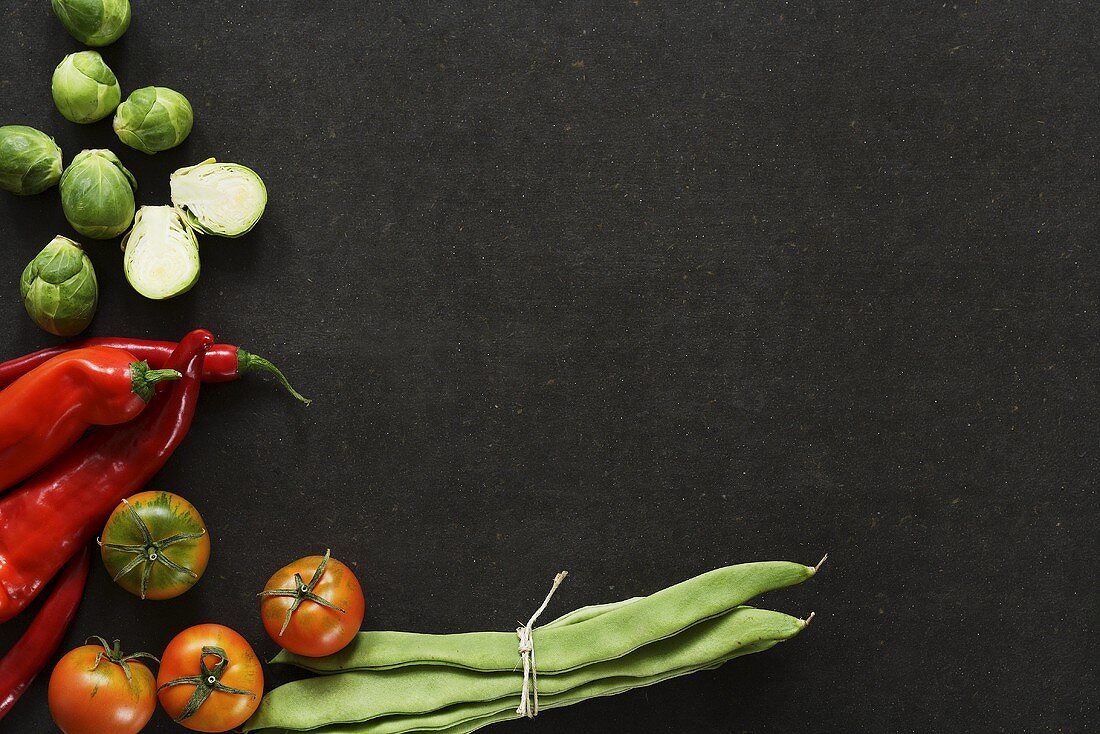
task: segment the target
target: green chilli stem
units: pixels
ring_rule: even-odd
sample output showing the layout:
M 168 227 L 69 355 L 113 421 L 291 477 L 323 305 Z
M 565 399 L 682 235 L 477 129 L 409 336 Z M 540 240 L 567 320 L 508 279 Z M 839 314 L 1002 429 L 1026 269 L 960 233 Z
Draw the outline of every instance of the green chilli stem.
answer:
M 300 574 L 294 574 L 295 588 L 266 590 L 258 594 L 262 597 L 289 597 L 295 599 L 286 614 L 278 636 L 282 636 L 289 624 L 294 613 L 304 601 L 310 601 L 343 614 L 347 612 L 343 609 L 312 592 L 320 581 L 330 559 L 331 550 L 326 548 L 326 552 L 308 584 L 304 583 Z
M 129 515 L 140 531 L 143 541 L 141 545 L 129 545 L 97 541 L 100 546 L 121 553 L 135 554 L 133 558 L 112 578 L 116 582 L 143 564 L 140 591 L 141 598 L 145 600 L 151 575 L 156 564 L 160 563 L 174 572 L 197 579 L 198 575 L 192 570 L 178 564 L 167 557 L 164 553 L 165 549 L 183 541 L 198 539 L 205 535 L 205 529 L 197 533 L 178 533 L 160 540 L 153 539 L 151 532 L 141 516 L 125 498 L 121 501 L 129 511 Z
M 142 361 L 131 364 L 131 370 L 132 392 L 147 402 L 153 397 L 155 384 L 164 381 L 177 380 L 182 377 L 181 373 L 173 369 L 151 369 L 147 361 Z
M 223 675 L 230 662 L 224 649 L 211 646 L 204 646 L 199 659 L 200 675 L 172 680 L 160 686 L 158 690 L 179 685 L 195 685 L 195 690 L 185 707 L 174 721 L 180 723 L 194 715 L 215 691 L 237 695 L 246 695 L 254 699 L 257 695 L 250 691 L 226 686 L 220 682 Z M 206 657 L 216 657 L 217 661 L 212 669 L 206 663 Z
M 238 368 L 238 374 L 242 375 L 249 372 L 266 372 L 273 375 L 278 382 L 294 397 L 306 405 L 310 405 L 312 400 L 305 397 L 292 387 L 289 381 L 278 367 L 268 360 L 258 355 L 250 353 L 239 347 L 237 352 Z

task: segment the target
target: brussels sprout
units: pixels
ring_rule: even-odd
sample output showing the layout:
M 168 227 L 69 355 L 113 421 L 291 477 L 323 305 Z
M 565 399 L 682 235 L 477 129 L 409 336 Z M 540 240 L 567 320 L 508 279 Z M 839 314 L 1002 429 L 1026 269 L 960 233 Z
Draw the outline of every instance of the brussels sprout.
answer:
M 33 128 L 19 125 L 0 127 L 0 188 L 19 195 L 37 194 L 57 184 L 62 172 L 62 152 L 51 137 Z
M 69 337 L 80 333 L 89 325 L 95 313 L 98 300 L 98 284 L 92 263 L 77 243 L 62 236 L 56 236 L 26 267 L 20 281 L 20 292 L 28 314 L 42 329 L 59 336 Z
M 137 212 L 132 229 L 122 241 L 125 274 L 132 287 L 145 297 L 156 300 L 167 299 L 184 293 L 191 289 L 197 280 L 200 270 L 198 243 L 194 233 L 181 218 L 178 212 L 171 206 L 143 206 Z
M 184 219 L 193 229 L 206 234 L 227 237 L 239 237 L 252 229 L 262 216 L 267 202 L 267 191 L 262 179 L 252 170 L 242 165 L 231 163 L 218 163 L 213 157 L 199 164 L 177 170 L 170 179 L 172 201 Z
M 74 38 L 88 46 L 99 47 L 108 45 L 119 39 L 128 29 L 131 19 L 131 9 L 129 0 L 52 0 L 53 10 L 62 23 Z
M 151 154 L 169 149 L 182 143 L 190 134 L 193 124 L 193 113 L 191 105 L 183 95 L 171 89 L 151 86 L 136 90 L 117 108 L 113 124 L 114 130 L 122 142 L 145 153 Z
M 106 150 L 87 150 L 79 153 L 61 177 L 60 194 L 64 213 L 71 226 L 79 233 L 95 239 L 109 239 L 123 234 L 133 221 L 135 210 L 134 192 L 137 187 L 136 181 L 113 152 Z
M 115 75 L 97 51 L 83 51 L 66 56 L 56 68 L 53 75 L 51 89 L 56 106 L 63 116 L 70 121 L 82 124 L 92 123 L 103 119 L 115 111 L 121 99 L 121 89 Z

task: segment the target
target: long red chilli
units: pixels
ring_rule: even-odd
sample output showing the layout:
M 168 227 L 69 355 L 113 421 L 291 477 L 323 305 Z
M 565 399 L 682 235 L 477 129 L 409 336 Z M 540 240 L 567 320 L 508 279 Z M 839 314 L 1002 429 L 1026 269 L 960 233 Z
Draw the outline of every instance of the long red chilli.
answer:
M 163 369 L 177 345 L 172 342 L 110 337 L 79 340 L 44 349 L 0 363 L 0 390 L 23 375 L 54 357 L 75 349 L 102 346 L 125 350 L 132 354 L 139 360 L 147 361 L 152 369 Z M 270 374 L 296 398 L 308 404 L 310 401 L 302 396 L 294 389 L 278 367 L 268 360 L 234 345 L 224 344 L 214 344 L 208 351 L 204 366 L 202 381 L 209 383 L 231 382 L 239 379 L 245 374 L 253 372 L 265 372 Z
M 77 556 L 70 560 L 28 628 L 16 643 L 0 661 L 0 721 L 4 718 L 55 653 L 74 617 L 82 599 L 90 565 L 91 552 L 89 543 Z
M 69 451 L 0 501 L 0 622 L 8 621 L 26 607 L 64 564 L 82 545 L 89 543 L 121 500 L 143 487 L 166 462 L 189 430 L 199 393 L 205 352 L 214 341 L 209 331 L 198 330 L 186 335 L 168 361 L 168 368 L 177 370 L 183 376 L 157 394 L 139 418 L 120 426 L 102 429 L 81 440 Z

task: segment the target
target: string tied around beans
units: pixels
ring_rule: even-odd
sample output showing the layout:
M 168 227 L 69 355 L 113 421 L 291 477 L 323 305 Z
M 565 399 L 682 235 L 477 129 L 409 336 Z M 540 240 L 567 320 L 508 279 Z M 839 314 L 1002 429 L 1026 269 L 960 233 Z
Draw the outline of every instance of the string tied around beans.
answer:
M 539 713 L 537 681 L 537 672 L 533 633 L 535 623 L 539 617 L 545 610 L 557 590 L 568 575 L 567 571 L 562 571 L 555 576 L 552 587 L 541 605 L 530 618 L 525 626 L 517 627 L 517 635 L 519 639 L 519 651 L 523 667 L 523 679 L 520 704 L 516 711 L 522 717 L 533 718 Z

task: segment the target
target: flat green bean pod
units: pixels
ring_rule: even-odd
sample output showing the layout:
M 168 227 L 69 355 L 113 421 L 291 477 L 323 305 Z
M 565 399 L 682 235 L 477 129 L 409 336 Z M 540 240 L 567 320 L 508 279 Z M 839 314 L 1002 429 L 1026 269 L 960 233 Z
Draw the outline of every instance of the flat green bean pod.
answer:
M 403 719 L 416 718 L 418 728 L 429 729 L 454 725 L 454 709 L 473 704 L 474 713 L 464 712 L 463 718 L 478 718 L 490 711 L 515 709 L 519 696 L 520 678 L 517 672 L 475 672 L 450 666 L 412 666 L 386 671 L 358 671 L 294 682 L 268 693 L 256 714 L 244 727 L 245 731 L 276 727 L 299 731 L 319 729 L 328 733 L 333 723 L 357 723 L 356 732 L 380 734 L 404 725 Z M 784 614 L 745 606 L 696 625 L 672 638 L 644 645 L 622 658 L 579 667 L 568 672 L 539 675 L 540 704 L 597 681 L 614 678 L 630 689 L 647 679 L 691 672 L 793 637 L 804 628 L 805 622 Z
M 635 597 L 617 602 L 587 606 L 566 614 L 542 626 L 545 628 L 560 627 L 590 620 L 607 612 L 623 607 L 645 597 Z
M 790 562 L 774 561 L 734 565 L 717 569 L 575 624 L 541 627 L 533 632 L 540 674 L 562 672 L 591 663 L 618 658 L 645 644 L 671 636 L 693 625 L 726 612 L 763 593 L 797 584 L 813 576 L 816 568 Z M 281 651 L 272 662 L 289 663 L 320 674 L 356 670 L 384 670 L 410 665 L 446 665 L 480 671 L 514 671 L 517 661 L 515 632 L 490 632 L 437 635 L 395 632 L 362 632 L 341 652 L 324 658 L 305 658 Z

